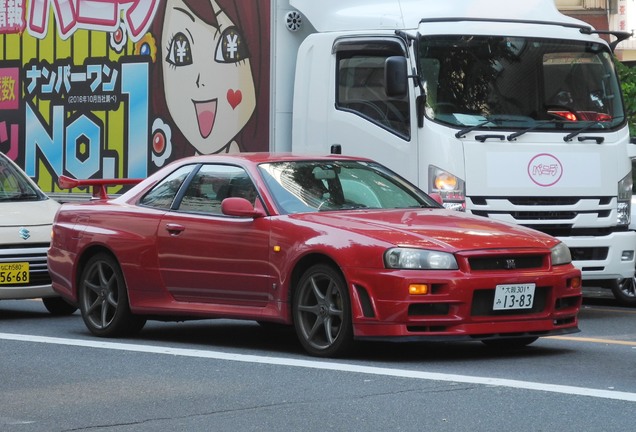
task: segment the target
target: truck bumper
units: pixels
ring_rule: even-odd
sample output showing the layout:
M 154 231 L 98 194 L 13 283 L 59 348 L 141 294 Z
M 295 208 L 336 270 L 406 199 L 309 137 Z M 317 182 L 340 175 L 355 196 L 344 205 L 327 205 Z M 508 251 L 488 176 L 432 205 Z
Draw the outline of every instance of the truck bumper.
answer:
M 630 278 L 634 276 L 635 266 L 636 232 L 632 231 L 616 232 L 606 236 L 596 237 L 560 237 L 559 239 L 569 247 L 572 253 L 573 264 L 581 270 L 583 281 L 606 280 Z

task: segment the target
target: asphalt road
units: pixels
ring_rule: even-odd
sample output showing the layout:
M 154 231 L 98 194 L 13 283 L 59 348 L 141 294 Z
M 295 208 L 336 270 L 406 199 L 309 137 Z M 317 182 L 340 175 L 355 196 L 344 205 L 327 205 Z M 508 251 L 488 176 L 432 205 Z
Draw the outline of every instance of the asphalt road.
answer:
M 96 339 L 87 332 L 78 313 L 70 317 L 50 317 L 39 301 L 0 301 L 0 431 L 436 431 L 633 431 L 633 411 L 636 400 L 636 309 L 618 307 L 608 295 L 590 293 L 580 315 L 581 334 L 541 339 L 523 351 L 497 352 L 479 343 L 419 344 L 360 343 L 353 357 L 336 360 L 316 359 L 305 355 L 292 332 L 267 330 L 250 321 L 208 320 L 180 323 L 149 322 L 136 339 Z

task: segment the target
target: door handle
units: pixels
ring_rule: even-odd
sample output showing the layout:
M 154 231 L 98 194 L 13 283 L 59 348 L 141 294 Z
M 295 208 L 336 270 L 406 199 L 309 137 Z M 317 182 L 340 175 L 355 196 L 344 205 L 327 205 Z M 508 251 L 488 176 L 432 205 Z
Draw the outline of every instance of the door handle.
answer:
M 179 224 L 169 223 L 167 223 L 165 228 L 170 234 L 174 236 L 178 235 L 185 230 L 185 226 Z

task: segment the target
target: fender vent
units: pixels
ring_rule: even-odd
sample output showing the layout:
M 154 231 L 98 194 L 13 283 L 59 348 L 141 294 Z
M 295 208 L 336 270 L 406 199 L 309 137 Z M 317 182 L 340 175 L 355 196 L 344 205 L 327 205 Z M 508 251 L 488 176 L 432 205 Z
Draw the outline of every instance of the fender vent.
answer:
M 365 288 L 361 287 L 362 286 L 355 285 L 355 287 L 363 314 L 365 318 L 375 318 L 375 312 L 369 295 Z

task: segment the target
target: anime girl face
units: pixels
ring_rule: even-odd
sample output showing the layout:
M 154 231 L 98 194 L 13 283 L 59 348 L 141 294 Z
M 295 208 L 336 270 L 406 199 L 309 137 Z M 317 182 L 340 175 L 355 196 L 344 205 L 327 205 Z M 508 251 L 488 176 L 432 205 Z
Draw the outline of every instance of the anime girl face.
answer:
M 167 0 L 162 36 L 163 45 L 162 62 L 164 89 L 167 107 L 176 125 L 199 154 L 207 154 L 225 151 L 239 151 L 235 138 L 251 117 L 256 107 L 255 85 L 251 70 L 247 47 L 240 31 L 214 0 L 200 0 L 209 1 L 218 25 L 209 24 L 194 13 L 183 0 Z

